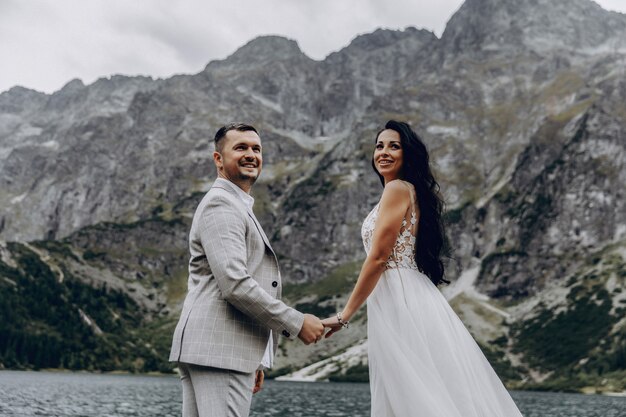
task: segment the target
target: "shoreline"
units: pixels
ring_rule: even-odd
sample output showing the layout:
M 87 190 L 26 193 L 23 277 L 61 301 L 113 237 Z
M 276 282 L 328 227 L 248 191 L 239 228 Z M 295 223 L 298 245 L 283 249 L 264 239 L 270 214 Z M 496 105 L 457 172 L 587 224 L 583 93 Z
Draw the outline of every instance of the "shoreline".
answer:
M 143 372 L 133 372 L 125 370 L 102 371 L 98 370 L 73 370 L 61 368 L 24 369 L 19 369 L 1 368 L 0 372 L 29 372 L 36 373 L 40 372 L 45 373 L 57 373 L 61 374 L 65 373 L 70 374 L 81 374 L 79 373 L 98 375 L 114 375 L 149 376 L 156 376 L 160 377 L 171 376 L 178 376 L 177 372 L 165 373 L 157 371 Z
M 176 372 L 170 373 L 166 373 L 155 371 L 145 373 L 133 372 L 122 370 L 106 371 L 74 370 L 59 368 L 46 368 L 37 370 L 31 369 L 13 369 L 1 368 L 0 372 L 16 372 L 70 374 L 112 375 L 142 376 L 155 377 L 179 377 Z M 585 387 L 578 391 L 556 391 L 536 389 L 527 389 L 513 388 L 509 391 L 528 392 L 536 392 L 576 394 L 589 396 L 594 395 L 599 395 L 613 397 L 626 398 L 626 391 L 600 391 L 595 387 Z M 331 384 L 336 382 L 326 380 L 324 381 L 313 381 L 297 379 L 267 378 L 268 381 L 296 383 L 327 383 Z M 362 384 L 365 382 L 359 381 L 343 381 L 339 383 L 347 383 Z

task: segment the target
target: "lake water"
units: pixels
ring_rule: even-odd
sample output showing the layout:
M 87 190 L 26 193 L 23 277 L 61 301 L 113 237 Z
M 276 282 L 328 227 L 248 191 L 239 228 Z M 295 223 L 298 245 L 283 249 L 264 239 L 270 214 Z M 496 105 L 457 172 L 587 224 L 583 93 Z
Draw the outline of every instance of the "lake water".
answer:
M 40 372 L 0 371 L 0 416 L 159 416 L 180 416 L 181 393 L 179 379 L 173 376 L 150 376 Z M 369 388 L 367 384 L 306 383 L 267 381 L 263 391 L 253 398 L 251 417 L 283 416 L 296 417 L 350 417 L 369 416 Z M 512 392 L 512 395 L 525 417 L 626 417 L 626 398 L 591 395 L 527 392 Z

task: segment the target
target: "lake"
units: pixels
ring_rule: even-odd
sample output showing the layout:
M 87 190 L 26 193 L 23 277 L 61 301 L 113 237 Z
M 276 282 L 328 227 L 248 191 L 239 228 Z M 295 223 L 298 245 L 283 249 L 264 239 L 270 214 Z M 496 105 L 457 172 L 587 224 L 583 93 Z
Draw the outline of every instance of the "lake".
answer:
M 160 416 L 180 416 L 181 393 L 179 379 L 174 376 L 151 376 L 50 372 L 0 371 L 0 416 Z M 369 416 L 369 388 L 368 384 L 308 383 L 267 381 L 263 391 L 253 398 L 251 417 L 285 416 L 294 417 L 350 417 Z M 626 417 L 626 398 L 595 395 L 529 392 L 513 391 L 512 395 L 525 417 Z

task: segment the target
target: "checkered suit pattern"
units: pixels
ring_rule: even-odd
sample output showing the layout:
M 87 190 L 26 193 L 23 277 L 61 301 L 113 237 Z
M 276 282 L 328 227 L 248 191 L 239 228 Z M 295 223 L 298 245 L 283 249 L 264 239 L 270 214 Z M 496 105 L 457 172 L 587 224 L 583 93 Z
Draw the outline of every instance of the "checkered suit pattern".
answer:
M 188 291 L 178 324 L 175 330 L 169 360 L 244 372 L 252 372 L 258 368 L 266 348 L 271 330 L 273 332 L 274 348 L 276 352 L 279 333 L 292 339 L 298 334 L 304 320 L 304 315 L 280 301 L 282 284 L 276 257 L 264 232 L 254 215 L 238 197 L 232 183 L 218 179 L 200 203 L 194 216 L 189 239 L 190 253 Z

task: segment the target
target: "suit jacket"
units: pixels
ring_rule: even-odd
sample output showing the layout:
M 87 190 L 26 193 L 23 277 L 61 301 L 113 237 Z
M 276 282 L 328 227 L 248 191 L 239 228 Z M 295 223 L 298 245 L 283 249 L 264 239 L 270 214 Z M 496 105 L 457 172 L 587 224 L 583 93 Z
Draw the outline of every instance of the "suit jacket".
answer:
M 180 319 L 174 332 L 172 346 L 169 360 L 251 373 L 259 367 L 272 331 L 275 353 L 279 334 L 293 339 L 299 332 L 304 320 L 304 315 L 280 301 L 282 285 L 277 259 L 263 230 L 254 215 L 236 193 L 235 184 L 219 178 L 202 200 L 194 215 L 189 238 L 190 254 L 188 288 Z

